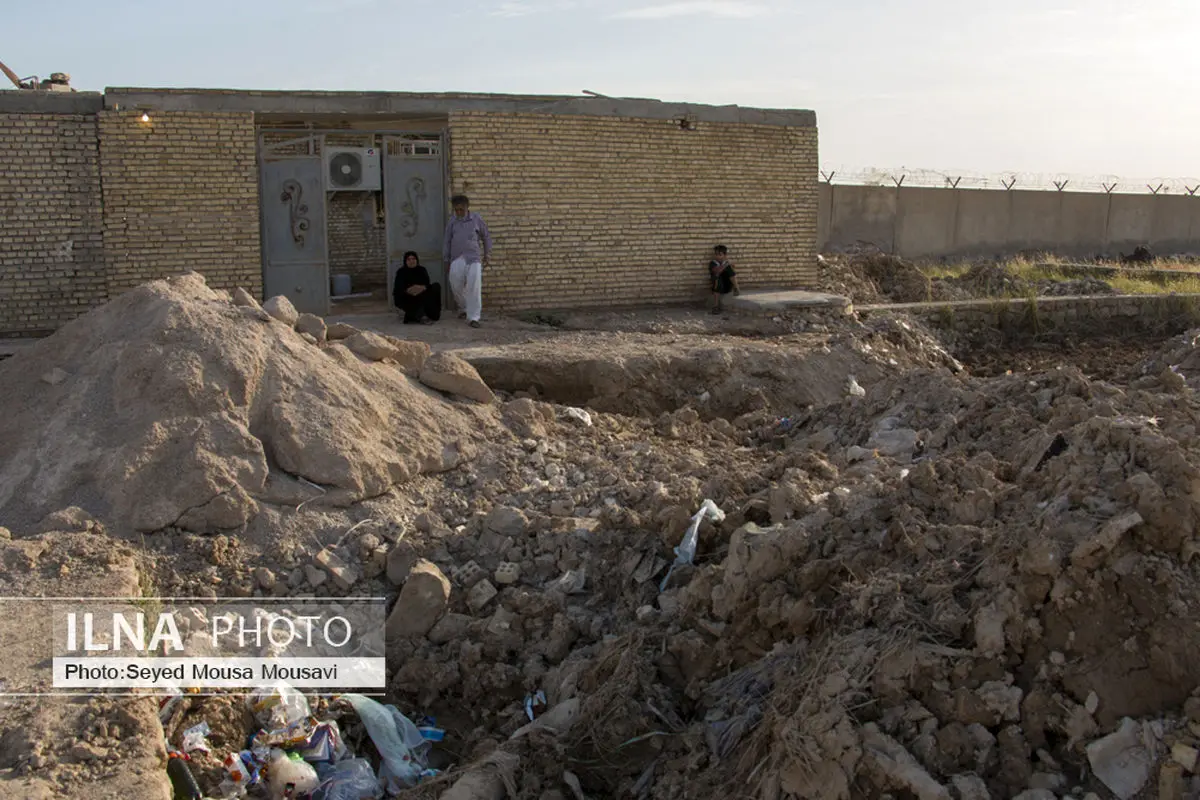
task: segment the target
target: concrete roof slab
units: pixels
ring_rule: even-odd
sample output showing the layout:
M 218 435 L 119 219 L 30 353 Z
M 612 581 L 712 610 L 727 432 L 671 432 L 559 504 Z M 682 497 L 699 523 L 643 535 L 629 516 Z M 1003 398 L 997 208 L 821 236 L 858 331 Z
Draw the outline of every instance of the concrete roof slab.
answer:
M 92 92 L 65 92 L 14 89 L 0 91 L 0 113 L 92 114 L 96 113 L 103 108 L 103 95 Z
M 399 116 L 415 114 L 442 115 L 455 112 L 540 113 L 554 115 L 608 116 L 651 119 L 677 119 L 689 114 L 699 122 L 732 123 L 736 122 L 795 127 L 816 127 L 815 113 L 809 110 L 764 109 L 667 102 L 649 99 L 594 96 L 520 95 L 448 93 L 282 91 L 253 91 L 210 89 L 122 88 L 107 88 L 104 98 L 105 107 L 136 109 L 140 107 L 164 111 L 235 111 L 277 115 L 286 114 L 303 115 L 308 114 L 360 116 L 373 114 Z

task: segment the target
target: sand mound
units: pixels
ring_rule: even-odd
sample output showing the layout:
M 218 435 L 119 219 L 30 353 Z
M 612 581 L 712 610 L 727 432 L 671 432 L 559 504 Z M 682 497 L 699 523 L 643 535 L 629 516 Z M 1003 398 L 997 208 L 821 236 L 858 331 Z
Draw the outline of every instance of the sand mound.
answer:
M 457 464 L 489 412 L 450 401 L 412 380 L 394 365 L 365 362 L 338 342 L 317 347 L 258 308 L 234 306 L 195 273 L 142 286 L 76 320 L 23 353 L 0 364 L 0 385 L 5 386 L 6 412 L 0 423 L 0 517 L 16 529 L 31 525 L 48 513 L 73 504 L 120 528 L 150 531 L 172 526 L 199 531 L 239 527 L 253 517 L 270 472 L 279 470 L 326 488 L 328 500 L 347 502 L 380 494 L 417 474 L 444 470 Z

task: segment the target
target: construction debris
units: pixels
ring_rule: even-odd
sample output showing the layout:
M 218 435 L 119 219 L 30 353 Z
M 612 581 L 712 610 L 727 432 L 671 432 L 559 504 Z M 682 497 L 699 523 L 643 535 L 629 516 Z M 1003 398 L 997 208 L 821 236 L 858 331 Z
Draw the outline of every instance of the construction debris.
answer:
M 242 756 L 262 720 L 220 694 L 174 705 L 163 732 L 171 749 L 194 747 L 187 768 L 209 796 L 230 780 L 255 793 L 289 770 L 300 783 L 335 780 L 352 792 L 380 778 L 408 797 L 508 797 L 1023 798 L 1195 796 L 1200 741 L 1198 524 L 1200 520 L 1200 332 L 1175 338 L 1118 380 L 1093 380 L 1073 366 L 976 378 L 916 324 L 844 322 L 775 341 L 699 336 L 614 336 L 587 354 L 587 342 L 481 348 L 464 356 L 426 352 L 417 373 L 399 357 L 422 348 L 378 333 L 278 319 L 282 302 L 265 323 L 239 294 L 231 301 L 192 274 L 134 289 L 1 364 L 0 473 L 0 586 L 13 595 L 141 592 L 186 598 L 235 591 L 253 597 L 379 595 L 390 597 L 387 703 L 305 696 L 304 739 L 266 752 L 266 780 Z M 69 704 L 13 702 L 0 722 L 0 784 L 11 796 L 167 796 L 166 759 L 144 700 L 111 700 L 84 714 Z M 19 620 L 0 619 L 0 641 L 15 641 Z M 162 771 L 162 780 L 130 776 L 129 765 Z

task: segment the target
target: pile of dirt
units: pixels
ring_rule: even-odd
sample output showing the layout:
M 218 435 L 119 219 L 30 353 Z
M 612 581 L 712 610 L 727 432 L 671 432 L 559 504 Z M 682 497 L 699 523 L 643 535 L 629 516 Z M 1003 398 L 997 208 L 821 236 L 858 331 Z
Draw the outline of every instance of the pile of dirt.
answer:
M 76 504 L 102 520 L 143 532 L 173 526 L 198 532 L 240 528 L 256 517 L 260 500 L 279 484 L 293 485 L 300 493 L 318 491 L 346 504 L 377 495 L 414 476 L 453 468 L 466 455 L 479 428 L 493 423 L 488 411 L 450 400 L 416 381 L 429 351 L 427 346 L 359 334 L 333 343 L 296 330 L 294 309 L 285 323 L 255 305 L 235 305 L 194 273 L 138 288 L 68 324 L 55 334 L 0 364 L 0 381 L 6 389 L 0 422 L 0 519 L 15 529 L 28 529 L 49 513 Z
M 847 297 L 854 303 L 862 305 L 884 302 L 878 287 L 865 273 L 857 259 L 844 256 L 827 255 L 818 255 L 817 283 L 815 288 L 819 291 Z

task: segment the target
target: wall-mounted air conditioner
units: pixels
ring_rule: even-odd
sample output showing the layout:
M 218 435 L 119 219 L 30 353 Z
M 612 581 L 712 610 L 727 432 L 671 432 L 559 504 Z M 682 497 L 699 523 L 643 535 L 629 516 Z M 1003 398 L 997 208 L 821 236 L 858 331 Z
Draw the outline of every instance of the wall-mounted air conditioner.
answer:
M 325 182 L 327 191 L 375 191 L 381 188 L 380 150 L 376 148 L 361 148 L 329 147 L 324 150 L 325 174 Z

